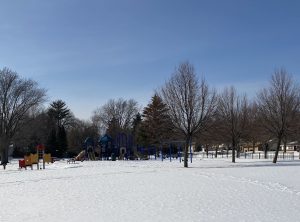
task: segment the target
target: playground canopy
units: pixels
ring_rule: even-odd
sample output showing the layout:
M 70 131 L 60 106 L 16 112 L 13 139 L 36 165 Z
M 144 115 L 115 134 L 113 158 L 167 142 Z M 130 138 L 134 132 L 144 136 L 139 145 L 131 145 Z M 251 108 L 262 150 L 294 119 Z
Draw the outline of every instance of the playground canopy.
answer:
M 101 144 L 107 144 L 108 142 L 112 142 L 113 141 L 112 137 L 108 136 L 110 135 L 105 134 L 103 137 L 99 138 L 98 142 Z

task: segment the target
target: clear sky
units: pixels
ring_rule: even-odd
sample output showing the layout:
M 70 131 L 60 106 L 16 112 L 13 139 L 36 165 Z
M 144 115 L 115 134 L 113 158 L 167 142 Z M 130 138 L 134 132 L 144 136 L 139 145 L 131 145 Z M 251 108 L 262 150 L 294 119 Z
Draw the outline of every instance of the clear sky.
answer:
M 110 98 L 134 98 L 143 106 L 148 103 L 155 89 L 163 85 L 173 72 L 176 65 L 187 60 L 194 65 L 199 76 L 204 75 L 210 85 L 220 89 L 226 86 L 234 85 L 241 92 L 246 92 L 252 97 L 258 89 L 265 85 L 276 68 L 285 67 L 299 82 L 300 78 L 300 1 L 296 0 L 246 0 L 204 0 L 106 0 L 0 0 L 0 69 L 5 66 L 17 71 L 20 75 L 36 80 L 40 85 L 48 90 L 49 101 L 63 99 L 78 118 L 88 119 L 94 109 L 102 105 Z

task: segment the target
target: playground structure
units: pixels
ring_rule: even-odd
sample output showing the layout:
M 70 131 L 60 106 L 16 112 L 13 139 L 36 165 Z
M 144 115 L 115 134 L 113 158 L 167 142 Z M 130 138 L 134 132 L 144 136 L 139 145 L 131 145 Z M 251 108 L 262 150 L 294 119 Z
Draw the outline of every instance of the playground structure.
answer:
M 83 161 L 85 158 L 85 150 L 83 150 L 73 159 L 76 161 Z
M 85 159 L 90 160 L 96 160 L 95 153 L 95 147 L 93 139 L 89 137 L 88 136 L 84 142 L 84 151 L 85 151 L 84 153 Z
M 75 162 L 76 161 L 92 160 L 96 160 L 96 158 L 95 154 L 96 148 L 94 142 L 94 141 L 91 137 L 87 137 L 83 143 L 83 150 L 80 152 L 79 152 L 77 156 L 73 158 Z
M 117 157 L 119 160 L 130 159 L 135 159 L 136 157 L 136 153 L 134 149 L 133 142 L 133 136 L 129 134 L 123 133 L 118 133 L 116 137 L 114 138 L 113 138 L 108 135 L 107 134 L 100 138 L 99 137 L 98 143 L 101 148 L 100 159 L 103 160 L 108 160 L 110 159 L 114 161 Z
M 113 138 L 107 134 L 102 137 L 101 136 L 95 144 L 94 140 L 90 137 L 86 138 L 83 144 L 83 149 L 74 159 L 75 161 L 94 160 L 111 160 L 115 161 L 117 159 L 121 160 L 128 159 L 135 159 L 135 153 L 133 145 L 133 136 L 123 133 L 119 133 L 115 138 Z
M 99 138 L 98 143 L 100 146 L 101 150 L 100 159 L 103 160 L 109 160 L 110 157 L 114 158 L 115 157 L 111 155 L 117 153 L 117 150 L 115 150 L 114 142 L 112 137 L 107 134 L 103 135 L 105 136 Z
M 114 139 L 110 135 L 106 134 L 98 139 L 96 144 L 93 139 L 89 137 L 86 138 L 83 145 L 83 149 L 77 156 L 73 158 L 74 161 L 95 160 L 110 160 L 114 161 L 118 159 L 119 160 L 140 160 L 159 159 L 162 161 L 168 159 L 171 161 L 174 159 L 178 159 L 181 163 L 183 156 L 183 152 L 185 144 L 185 141 L 180 140 L 176 141 L 175 140 L 169 141 L 163 141 L 160 146 L 156 146 L 152 145 L 147 147 L 142 147 L 133 144 L 133 136 L 129 134 L 123 133 L 119 133 Z M 191 163 L 193 156 L 192 147 L 190 146 L 190 150 L 189 155 Z
M 23 160 L 19 160 L 19 169 L 30 167 L 33 171 L 33 165 L 36 164 L 38 170 L 43 169 L 45 169 L 45 163 L 52 163 L 53 161 L 51 157 L 51 154 L 45 154 L 45 146 L 41 144 L 38 144 L 36 148 L 36 153 L 34 154 L 25 155 Z M 39 165 L 42 164 L 42 167 Z
M 75 158 L 74 156 L 74 161 L 94 160 L 96 160 L 96 158 L 95 154 L 96 148 L 94 142 L 94 141 L 91 137 L 87 137 L 84 142 L 83 145 L 83 149 Z

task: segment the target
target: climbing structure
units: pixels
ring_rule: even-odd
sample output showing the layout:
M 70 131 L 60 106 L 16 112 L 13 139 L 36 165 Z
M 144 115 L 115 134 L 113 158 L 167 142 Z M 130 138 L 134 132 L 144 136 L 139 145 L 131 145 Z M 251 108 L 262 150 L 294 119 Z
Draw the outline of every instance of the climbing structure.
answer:
M 85 141 L 84 142 L 85 155 L 85 159 L 90 160 L 96 160 L 94 148 L 94 142 L 92 138 L 91 137 L 87 137 Z
M 38 144 L 36 148 L 37 148 L 37 169 L 41 169 L 40 164 L 40 160 L 42 160 L 43 169 L 45 169 L 45 161 L 44 157 L 45 153 L 45 146 L 42 144 Z

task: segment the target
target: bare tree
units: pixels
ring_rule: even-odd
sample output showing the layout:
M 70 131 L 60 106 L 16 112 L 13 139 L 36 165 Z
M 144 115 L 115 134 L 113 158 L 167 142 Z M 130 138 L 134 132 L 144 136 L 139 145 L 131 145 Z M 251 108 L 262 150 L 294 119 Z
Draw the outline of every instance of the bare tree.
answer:
M 77 119 L 74 119 L 73 122 L 72 126 L 69 128 L 68 133 L 69 149 L 68 151 L 74 154 L 78 153 L 83 149 L 82 146 L 83 141 L 88 137 L 90 137 L 94 139 L 95 140 L 99 136 L 98 133 L 97 127 L 91 122 L 89 122 Z
M 112 120 L 114 120 L 120 129 L 124 130 L 128 130 L 131 128 L 133 119 L 139 111 L 138 103 L 134 100 L 133 99 L 125 100 L 121 98 L 117 100 L 112 99 L 110 100 L 105 104 L 101 107 L 94 111 L 94 113 L 92 119 L 95 124 L 100 128 L 103 130 L 107 130 L 109 125 Z
M 184 167 L 188 167 L 188 148 L 194 135 L 205 129 L 213 116 L 215 112 L 217 99 L 215 90 L 210 90 L 204 79 L 199 83 L 199 82 L 193 67 L 190 63 L 186 62 L 181 64 L 180 64 L 171 78 L 161 90 L 161 96 L 169 111 L 169 115 L 174 126 L 181 134 L 185 139 L 186 143 L 184 153 Z
M 15 134 L 13 138 L 14 148 L 19 147 L 21 150 L 26 147 L 31 149 L 35 148 L 34 146 L 39 142 L 45 144 L 46 144 L 49 131 L 49 128 L 51 128 L 51 124 L 49 124 L 49 118 L 45 110 L 34 110 L 34 113 L 30 113 L 25 116 L 23 121 L 21 121 L 27 123 L 25 124 L 21 124 L 19 129 Z
M 19 130 L 21 125 L 26 117 L 31 108 L 36 106 L 44 102 L 45 98 L 45 90 L 38 87 L 38 84 L 34 81 L 22 78 L 16 73 L 7 68 L 3 68 L 5 69 L 0 70 L 0 114 L 1 122 L 0 135 L 1 157 L 1 164 L 5 164 L 8 162 L 7 149 L 15 134 Z
M 222 123 L 223 130 L 222 131 L 225 138 L 230 137 L 232 148 L 232 162 L 235 162 L 235 153 L 236 149 L 239 153 L 239 144 L 242 137 L 245 131 L 247 122 L 248 112 L 248 104 L 246 96 L 240 97 L 237 93 L 234 87 L 229 87 L 231 88 L 226 88 L 223 92 L 219 97 L 218 108 L 218 117 Z
M 296 120 L 300 107 L 300 90 L 299 85 L 295 84 L 291 76 L 283 69 L 281 69 L 273 74 L 268 88 L 264 88 L 258 95 L 258 102 L 259 112 L 261 117 L 260 122 L 270 133 L 272 136 L 277 138 L 277 145 L 273 163 L 276 163 L 281 143 L 284 138 L 289 134 L 291 129 L 295 128 Z
M 243 139 L 247 142 L 252 144 L 253 154 L 255 151 L 255 147 L 261 145 L 259 146 L 263 146 L 270 140 L 270 136 L 268 132 L 261 126 L 257 103 L 254 100 L 249 106 L 249 111 L 247 121 L 247 127 L 245 130 L 245 136 Z M 267 158 L 266 154 L 265 153 L 265 158 Z M 267 152 L 267 150 L 264 151 Z

